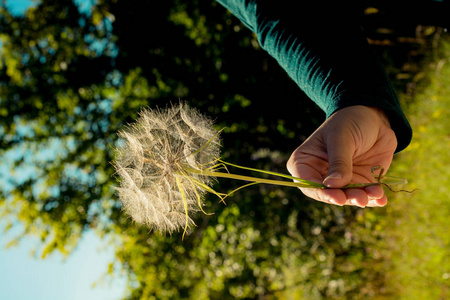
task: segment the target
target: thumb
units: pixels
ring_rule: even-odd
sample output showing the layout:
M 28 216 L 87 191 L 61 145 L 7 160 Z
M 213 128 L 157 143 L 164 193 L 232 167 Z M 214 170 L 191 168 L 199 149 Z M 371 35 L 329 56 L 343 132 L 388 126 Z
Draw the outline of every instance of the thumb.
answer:
M 353 167 L 353 159 L 354 147 L 350 146 L 352 144 L 346 139 L 342 137 L 334 138 L 327 144 L 328 160 L 329 165 L 327 175 L 323 182 L 324 185 L 329 188 L 340 188 L 350 183 L 352 177 Z

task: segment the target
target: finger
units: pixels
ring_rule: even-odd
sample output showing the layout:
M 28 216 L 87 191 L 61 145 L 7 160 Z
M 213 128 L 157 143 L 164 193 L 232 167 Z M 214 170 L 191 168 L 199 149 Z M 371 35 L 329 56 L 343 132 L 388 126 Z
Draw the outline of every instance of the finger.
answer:
M 300 188 L 300 189 L 304 195 L 312 199 L 322 202 L 329 203 L 328 199 L 327 199 L 321 194 L 319 189 L 304 188 Z
M 288 170 L 293 176 L 304 179 L 310 181 L 319 183 L 323 181 L 323 174 L 326 170 L 327 166 L 326 162 L 320 159 L 312 157 L 309 158 L 310 162 L 312 161 L 312 165 L 304 163 L 299 163 L 300 159 L 295 160 L 293 155 L 287 164 Z M 346 199 L 345 195 L 342 190 L 334 190 L 328 189 L 324 190 L 320 189 L 300 188 L 300 189 L 304 195 L 314 200 L 330 204 L 344 205 Z
M 325 189 L 327 190 L 317 189 L 301 188 L 301 191 L 308 197 L 318 201 L 330 204 L 332 204 L 340 206 L 344 205 L 346 202 L 346 196 L 344 192 L 342 190 L 338 189 Z
M 379 199 L 384 196 L 384 191 L 382 187 L 383 186 L 377 185 L 375 186 L 371 186 L 367 187 L 364 189 L 368 195 L 369 198 L 372 199 Z
M 369 204 L 366 206 L 371 207 L 382 207 L 386 205 L 388 201 L 386 196 L 384 194 L 384 196 L 378 199 L 369 199 Z
M 377 199 L 375 199 L 376 204 L 379 206 L 385 206 L 387 204 L 388 200 L 386 195 L 383 195 L 381 198 Z
M 287 169 L 292 176 L 315 182 L 320 183 L 323 181 L 323 176 L 326 172 L 328 168 L 328 161 L 321 157 L 312 155 L 301 150 L 302 146 L 293 152 L 287 163 Z
M 362 189 L 347 189 L 344 191 L 347 198 L 347 202 L 351 205 L 353 205 L 361 207 L 365 207 L 369 204 L 369 199 L 367 193 Z
M 327 144 L 328 154 L 328 159 L 329 163 L 327 176 L 323 182 L 323 184 L 329 188 L 339 188 L 344 186 L 349 183 L 352 177 L 353 152 L 354 152 L 351 141 L 347 138 L 341 137 L 337 134 L 329 138 L 329 143 Z
M 340 189 L 328 189 L 324 190 L 319 191 L 322 193 L 322 197 L 328 201 L 328 203 L 329 203 L 341 206 L 345 204 L 347 200 L 347 197 L 344 191 Z
M 367 206 L 365 207 L 379 207 L 379 205 L 377 204 L 375 199 L 370 200 L 369 198 L 369 202 Z

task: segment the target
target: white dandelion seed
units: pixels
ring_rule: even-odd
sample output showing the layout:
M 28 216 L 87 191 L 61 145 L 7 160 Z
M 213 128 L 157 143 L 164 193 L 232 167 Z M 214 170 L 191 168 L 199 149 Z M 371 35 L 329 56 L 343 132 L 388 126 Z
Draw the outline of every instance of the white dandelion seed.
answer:
M 162 110 L 155 110 L 147 109 L 142 111 L 138 120 L 133 124 L 126 127 L 118 136 L 126 142 L 116 150 L 116 159 L 114 163 L 117 173 L 121 179 L 120 186 L 116 188 L 124 210 L 135 222 L 163 232 L 172 232 L 194 223 L 187 213 L 200 210 L 199 204 L 200 200 L 205 193 L 205 188 L 211 185 L 213 177 L 190 173 L 186 170 L 197 170 L 208 169 L 214 165 L 220 153 L 220 144 L 218 133 L 213 127 L 212 121 L 184 103 Z

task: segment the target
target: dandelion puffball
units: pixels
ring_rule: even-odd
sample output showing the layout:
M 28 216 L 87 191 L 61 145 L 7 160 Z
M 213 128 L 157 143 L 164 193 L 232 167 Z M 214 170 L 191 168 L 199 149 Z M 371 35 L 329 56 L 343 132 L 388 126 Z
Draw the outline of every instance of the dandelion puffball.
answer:
M 135 222 L 163 232 L 171 233 L 194 223 L 187 213 L 201 209 L 201 199 L 212 182 L 213 177 L 200 174 L 201 170 L 211 168 L 216 164 L 220 154 L 220 142 L 218 133 L 213 127 L 212 121 L 184 103 L 180 103 L 162 110 L 143 109 L 134 124 L 130 124 L 118 134 L 124 143 L 116 149 L 116 156 L 113 164 L 120 179 L 120 187 L 116 188 L 124 210 Z

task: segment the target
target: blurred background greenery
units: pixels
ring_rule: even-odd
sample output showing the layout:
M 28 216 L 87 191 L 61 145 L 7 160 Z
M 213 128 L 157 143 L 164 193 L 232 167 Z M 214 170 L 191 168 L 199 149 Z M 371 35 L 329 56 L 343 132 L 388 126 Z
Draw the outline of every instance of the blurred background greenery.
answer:
M 399 10 L 392 13 L 383 1 L 367 1 L 364 26 L 370 43 L 381 59 L 398 92 L 415 132 L 414 140 L 408 149 L 396 156 L 390 175 L 408 178 L 410 182 L 406 189 L 420 189 L 413 193 L 391 193 L 388 207 L 376 209 L 363 209 L 325 205 L 305 198 L 297 189 L 255 186 L 239 191 L 223 206 L 213 196 L 206 199 L 206 210 L 215 214 L 195 216 L 197 226 L 183 242 L 180 234 L 164 236 L 137 226 L 121 213 L 121 205 L 112 188 L 116 183 L 111 162 L 117 131 L 125 124 L 134 120 L 142 106 L 157 107 L 183 99 L 215 119 L 218 128 L 226 127 L 223 136 L 223 156 L 228 162 L 285 173 L 285 164 L 290 154 L 324 119 L 324 115 L 298 88 L 272 58 L 260 49 L 254 35 L 215 1 L 144 1 L 98 0 L 83 8 L 69 0 L 42 0 L 22 16 L 12 16 L 4 6 L 0 9 L 0 151 L 2 160 L 2 179 L 0 203 L 0 217 L 7 223 L 6 230 L 22 225 L 24 229 L 10 244 L 30 235 L 39 237 L 42 243 L 40 255 L 44 258 L 55 250 L 69 256 L 84 233 L 94 231 L 115 249 L 115 261 L 111 262 L 110 273 L 119 270 L 128 277 L 129 285 L 126 299 L 446 299 L 450 296 L 449 236 L 446 229 L 449 211 L 450 156 L 449 152 L 450 66 L 450 44 L 447 31 L 439 19 L 422 19 L 409 12 L 397 23 Z M 240 183 L 220 179 L 216 190 L 231 191 Z

